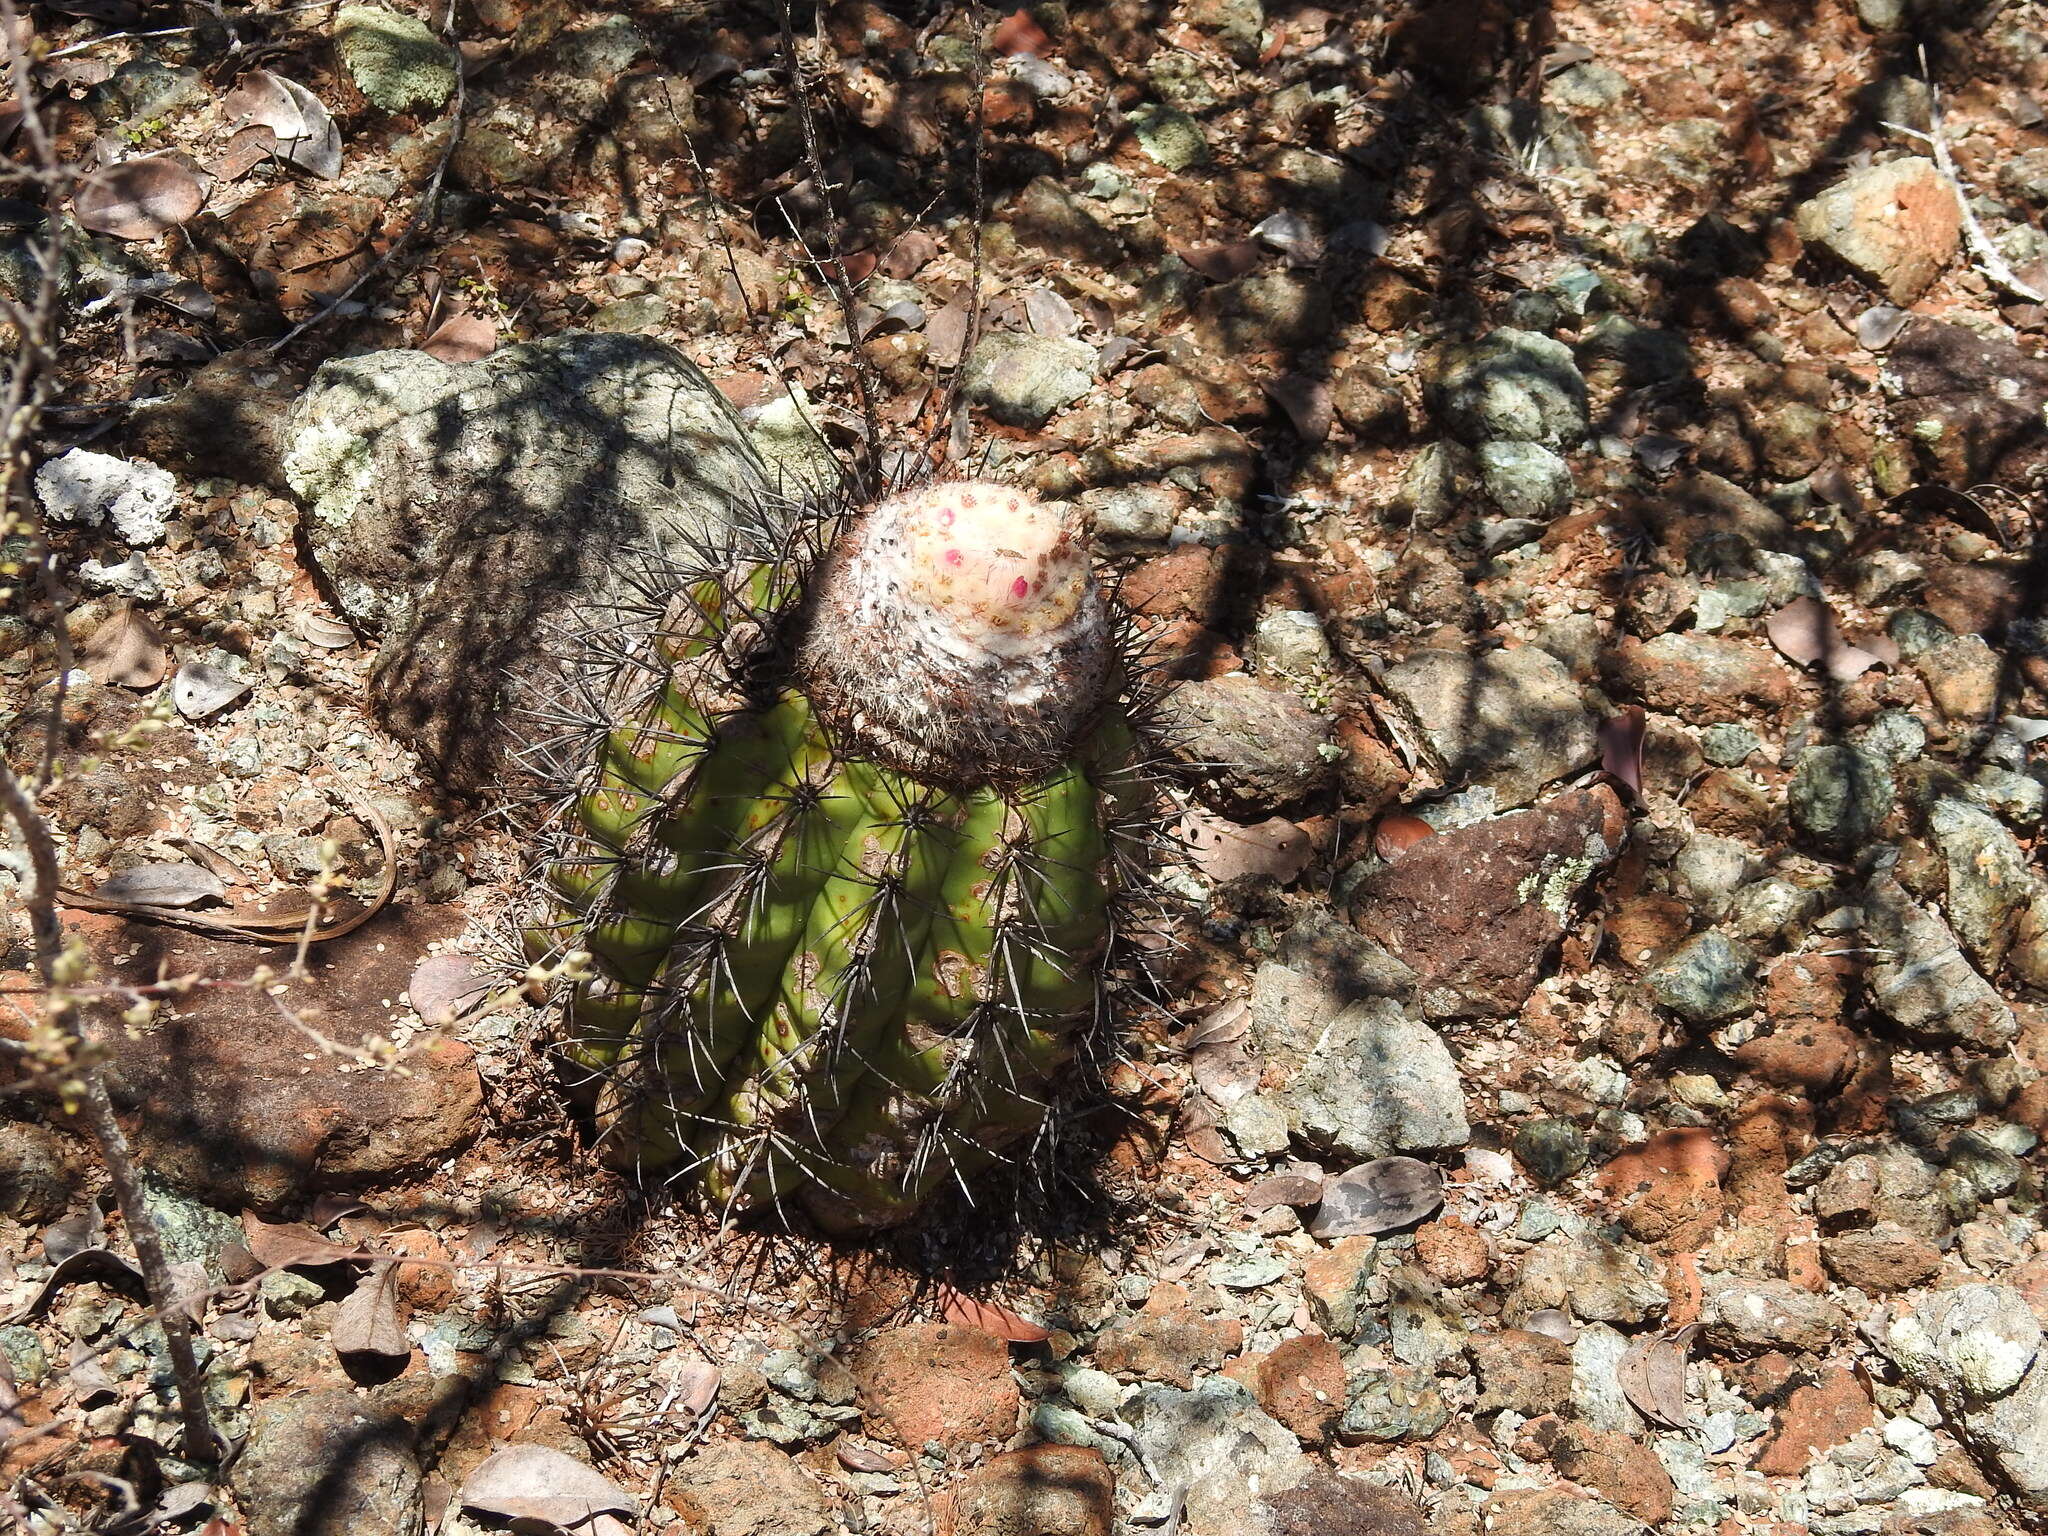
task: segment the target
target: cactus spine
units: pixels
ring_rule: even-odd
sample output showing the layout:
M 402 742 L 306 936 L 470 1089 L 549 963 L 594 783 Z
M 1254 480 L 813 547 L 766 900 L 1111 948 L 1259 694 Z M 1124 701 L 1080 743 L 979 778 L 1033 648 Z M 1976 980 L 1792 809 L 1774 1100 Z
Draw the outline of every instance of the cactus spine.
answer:
M 793 1201 L 830 1229 L 880 1228 L 907 1219 L 934 1188 L 1012 1154 L 1042 1126 L 1064 1070 L 1104 1006 L 1105 963 L 1124 897 L 1142 881 L 1155 801 L 1111 618 L 1080 532 L 1025 494 L 996 484 L 957 481 L 899 493 L 832 530 L 811 519 L 765 520 L 740 553 L 643 578 L 646 601 L 591 629 L 554 717 L 584 726 L 547 870 L 552 910 L 527 932 L 532 957 L 586 950 L 592 962 L 567 999 L 563 1059 L 593 1099 L 606 1158 L 637 1170 L 697 1176 L 713 1198 L 734 1206 Z

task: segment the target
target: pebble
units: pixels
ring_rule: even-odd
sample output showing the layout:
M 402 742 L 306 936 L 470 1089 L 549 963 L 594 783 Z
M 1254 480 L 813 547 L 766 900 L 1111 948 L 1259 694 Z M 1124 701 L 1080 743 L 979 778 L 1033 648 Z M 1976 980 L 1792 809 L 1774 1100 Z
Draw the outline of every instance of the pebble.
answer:
M 1879 876 L 1866 886 L 1862 907 L 1867 943 L 1881 947 L 1885 957 L 1871 967 L 1865 982 L 1871 1002 L 1900 1026 L 1936 1038 L 1961 1040 L 1993 1049 L 2005 1045 L 2019 1031 L 2012 1010 L 1962 953 L 1954 935 L 1940 918 L 1914 902 L 1890 876 Z
M 1532 442 L 1492 441 L 1480 444 L 1476 456 L 1481 483 L 1487 496 L 1508 517 L 1542 524 L 1551 521 L 1570 507 L 1575 485 L 1568 465 L 1551 450 Z
M 1743 1350 L 1789 1348 L 1820 1352 L 1838 1335 L 1846 1320 L 1839 1306 L 1832 1300 L 1781 1280 L 1735 1275 L 1715 1275 L 1705 1279 L 1702 1316 L 1710 1340 L 1724 1348 Z
M 1183 684 L 1164 701 L 1176 752 L 1200 768 L 1225 811 L 1242 816 L 1268 815 L 1302 798 L 1331 774 L 1330 762 L 1321 749 L 1328 745 L 1331 723 L 1290 690 L 1271 687 L 1238 673 L 1224 677 Z
M 1523 1123 L 1514 1133 L 1512 1145 L 1515 1156 L 1537 1182 L 1547 1188 L 1555 1188 L 1587 1166 L 1590 1153 L 1584 1134 L 1572 1120 L 1558 1118 L 1537 1118 Z
M 1754 962 L 1746 949 L 1719 932 L 1710 930 L 1685 942 L 1643 976 L 1645 985 L 1655 1000 L 1691 1024 L 1715 1023 L 1745 1014 L 1755 1006 L 1756 996 L 1750 977 Z

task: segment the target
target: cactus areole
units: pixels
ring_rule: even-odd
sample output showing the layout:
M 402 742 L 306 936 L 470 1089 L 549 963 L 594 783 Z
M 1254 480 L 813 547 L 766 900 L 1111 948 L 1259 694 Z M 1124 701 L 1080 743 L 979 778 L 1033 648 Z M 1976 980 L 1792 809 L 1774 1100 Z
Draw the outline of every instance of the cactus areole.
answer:
M 1140 758 L 1128 675 L 1083 532 L 1024 492 L 997 484 L 953 481 L 904 491 L 839 524 L 766 518 L 734 554 L 661 564 L 638 584 L 647 600 L 587 629 L 548 716 L 573 728 L 542 758 L 564 788 L 547 862 L 548 912 L 526 930 L 529 959 L 589 955 L 571 970 L 561 1051 L 568 1077 L 593 1106 L 606 1160 L 647 1174 L 693 1180 L 723 1208 L 796 1204 L 833 1231 L 881 1227 L 907 1220 L 933 1190 L 1030 1154 L 1076 1053 L 1104 1013 L 1106 962 L 1122 906 L 1142 880 L 1157 790 Z

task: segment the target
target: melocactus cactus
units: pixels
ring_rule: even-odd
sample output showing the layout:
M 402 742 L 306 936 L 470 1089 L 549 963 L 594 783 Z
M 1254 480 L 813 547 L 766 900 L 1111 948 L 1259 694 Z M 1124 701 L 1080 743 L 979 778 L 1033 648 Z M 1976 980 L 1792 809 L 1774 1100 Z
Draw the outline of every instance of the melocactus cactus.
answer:
M 622 1167 L 698 1177 L 713 1198 L 736 1206 L 791 1199 L 830 1229 L 880 1227 L 905 1220 L 932 1190 L 1028 1146 L 1089 1028 L 1101 1017 L 1119 906 L 1142 882 L 1157 804 L 1110 603 L 1096 582 L 1084 532 L 1022 491 L 986 482 L 951 482 L 900 492 L 834 528 L 804 517 L 755 530 L 740 554 L 659 569 L 638 583 L 648 600 L 590 629 L 556 716 L 587 723 L 548 869 L 552 915 L 527 933 L 532 958 L 586 950 L 591 962 L 567 999 L 563 1057 L 593 1098 L 605 1156 Z

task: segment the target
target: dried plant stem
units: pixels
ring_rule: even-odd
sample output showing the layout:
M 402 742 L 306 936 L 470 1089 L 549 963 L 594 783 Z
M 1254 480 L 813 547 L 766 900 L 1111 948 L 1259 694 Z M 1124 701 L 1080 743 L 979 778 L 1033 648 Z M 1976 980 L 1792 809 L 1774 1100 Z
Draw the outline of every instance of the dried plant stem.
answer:
M 55 905 L 59 861 L 49 828 L 28 793 L 5 763 L 0 761 L 0 812 L 15 823 L 25 843 L 36 884 L 25 903 L 30 916 L 37 971 L 47 988 L 46 1015 L 68 1046 L 81 1091 L 85 1125 L 96 1142 L 136 1253 L 151 1305 L 165 1336 L 183 1430 L 183 1451 L 188 1460 L 211 1464 L 218 1459 L 220 1443 L 211 1426 L 188 1313 L 181 1305 L 156 1223 L 145 1202 L 138 1168 L 107 1091 L 103 1072 L 80 1025 L 74 1003 L 59 978 L 63 941 Z

